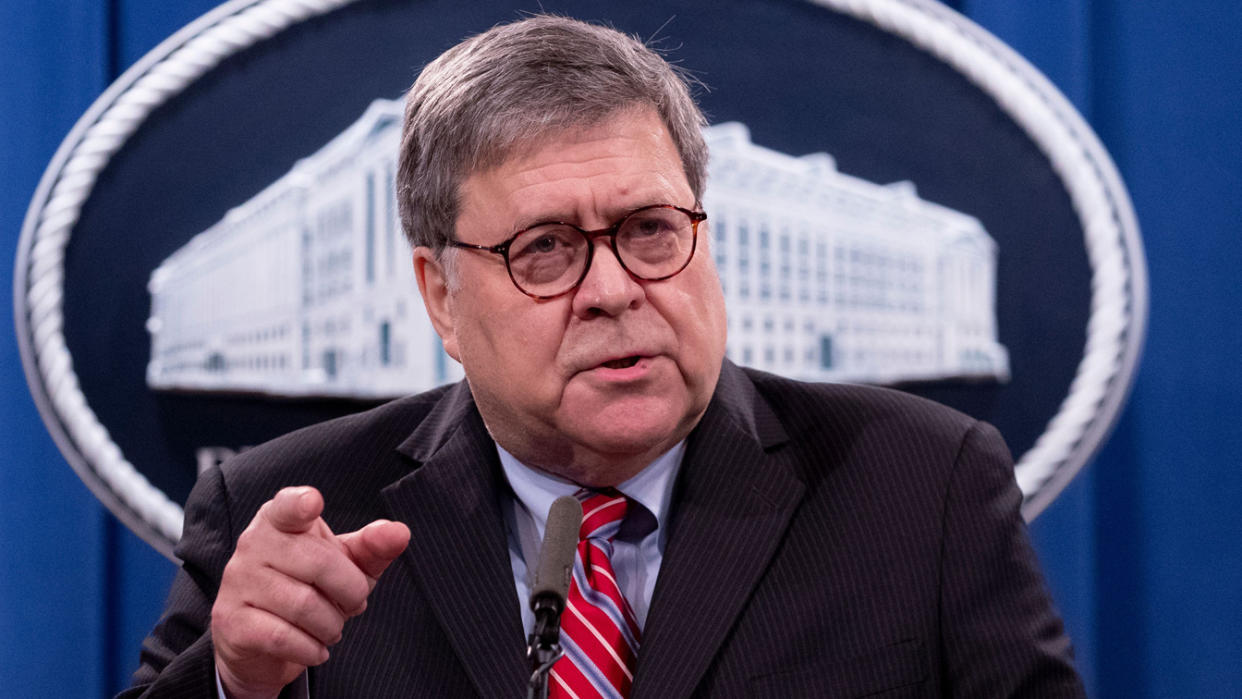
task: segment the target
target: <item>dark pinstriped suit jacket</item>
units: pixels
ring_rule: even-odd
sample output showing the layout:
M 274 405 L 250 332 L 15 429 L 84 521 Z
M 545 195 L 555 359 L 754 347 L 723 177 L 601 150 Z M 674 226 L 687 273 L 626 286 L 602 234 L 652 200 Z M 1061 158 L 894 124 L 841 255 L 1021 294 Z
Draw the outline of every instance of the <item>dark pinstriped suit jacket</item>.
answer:
M 803 384 L 726 364 L 712 403 L 691 437 L 676 489 L 669 541 L 647 620 L 633 690 L 635 697 L 1082 696 L 1068 645 L 1028 544 L 1007 449 L 994 429 L 951 410 L 897 392 L 849 386 Z M 409 548 L 382 577 L 364 614 L 350 621 L 328 662 L 308 673 L 312 695 L 328 697 L 524 697 L 524 640 L 499 502 L 506 494 L 496 451 L 463 383 L 297 432 L 249 451 L 202 478 L 190 497 L 179 555 L 184 560 L 160 624 L 146 641 L 132 696 L 215 696 L 208 611 L 233 543 L 262 503 L 285 485 L 311 484 L 325 492 L 326 520 L 335 531 L 351 531 L 381 516 L 406 522 L 413 534 Z

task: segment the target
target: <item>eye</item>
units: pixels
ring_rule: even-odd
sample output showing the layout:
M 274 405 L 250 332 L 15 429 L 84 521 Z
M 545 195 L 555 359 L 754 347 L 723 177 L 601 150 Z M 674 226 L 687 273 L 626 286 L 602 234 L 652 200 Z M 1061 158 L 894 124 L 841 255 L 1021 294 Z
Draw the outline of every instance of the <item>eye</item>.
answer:
M 565 226 L 547 225 L 527 230 L 517 237 L 510 246 L 510 259 L 515 260 L 524 256 L 546 256 L 564 252 L 578 247 L 580 235 L 573 229 Z
M 555 236 L 545 234 L 539 237 L 528 246 L 527 251 L 537 253 L 553 252 L 561 243 Z
M 572 279 L 585 264 L 587 241 L 575 228 L 557 224 L 548 224 L 529 229 L 515 238 L 509 249 L 509 268 L 518 285 L 528 291 L 539 293 L 546 291 L 548 286 L 558 286 L 567 278 Z
M 626 223 L 624 227 L 624 234 L 636 238 L 660 236 L 673 232 L 676 228 L 676 223 L 661 210 L 652 210 L 638 213 L 632 216 Z
M 635 251 L 642 249 L 648 250 L 663 249 L 682 236 L 683 229 L 689 230 L 689 220 L 677 210 L 661 207 L 639 210 L 632 214 L 623 223 L 618 233 L 619 244 Z

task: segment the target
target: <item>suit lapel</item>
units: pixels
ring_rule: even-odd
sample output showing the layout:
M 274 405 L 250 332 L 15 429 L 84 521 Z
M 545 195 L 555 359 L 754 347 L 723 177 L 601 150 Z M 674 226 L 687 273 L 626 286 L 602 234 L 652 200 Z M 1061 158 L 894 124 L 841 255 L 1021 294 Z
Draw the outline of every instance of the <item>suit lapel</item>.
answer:
M 463 383 L 453 388 L 399 450 L 422 465 L 383 490 L 383 497 L 393 517 L 408 524 L 412 532 L 411 543 L 403 557 L 436 614 L 451 645 L 481 696 L 518 696 L 525 688 L 524 640 L 507 547 L 507 537 L 497 498 L 502 486 L 496 450 Z
M 779 459 L 779 447 L 787 438 L 781 425 L 745 375 L 734 366 L 726 362 L 714 399 L 691 438 L 678 482 L 669 537 L 644 633 L 632 696 L 678 697 L 690 695 L 704 674 L 779 545 L 793 513 L 803 494 L 804 486 Z

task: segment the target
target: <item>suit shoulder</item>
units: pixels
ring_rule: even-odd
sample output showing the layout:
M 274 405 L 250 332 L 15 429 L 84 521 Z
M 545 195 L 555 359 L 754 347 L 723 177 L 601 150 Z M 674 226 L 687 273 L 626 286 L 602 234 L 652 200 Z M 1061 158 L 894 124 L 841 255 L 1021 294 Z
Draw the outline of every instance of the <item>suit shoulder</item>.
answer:
M 958 439 L 979 422 L 974 418 L 942 404 L 894 389 L 854 384 L 816 383 L 799 381 L 751 369 L 744 369 L 759 393 L 789 429 L 821 427 L 831 424 L 847 427 L 863 428 L 868 426 L 936 433 Z
M 393 466 L 398 463 L 396 449 L 430 413 L 451 387 L 445 386 L 423 393 L 397 399 L 371 409 L 308 426 L 286 434 L 245 451 L 221 465 L 222 474 L 230 489 L 267 494 L 287 485 L 307 484 L 330 488 L 334 482 L 348 480 L 357 486 L 357 480 L 380 480 L 394 477 Z
M 855 385 L 800 382 L 747 369 L 758 395 L 788 436 L 780 447 L 789 466 L 812 491 L 838 498 L 853 492 L 863 503 L 876 499 L 909 514 L 921 511 L 924 523 L 938 520 L 956 473 L 968 480 L 1012 485 L 1012 460 L 1003 439 L 993 427 L 949 407 L 892 389 Z M 828 481 L 833 487 L 820 489 Z

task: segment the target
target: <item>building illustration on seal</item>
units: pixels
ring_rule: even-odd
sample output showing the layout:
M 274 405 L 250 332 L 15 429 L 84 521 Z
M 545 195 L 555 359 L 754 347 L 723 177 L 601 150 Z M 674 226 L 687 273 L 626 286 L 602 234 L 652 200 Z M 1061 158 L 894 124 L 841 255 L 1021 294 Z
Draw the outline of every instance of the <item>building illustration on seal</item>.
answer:
M 461 367 L 446 355 L 424 311 L 413 273 L 409 248 L 399 226 L 394 181 L 402 113 L 400 102 L 378 100 L 344 132 L 168 257 L 149 277 L 151 355 L 147 370 L 147 386 L 157 390 L 253 393 L 286 396 L 396 397 L 462 378 Z M 702 205 L 710 217 L 705 229 L 725 293 L 729 323 L 727 355 L 737 363 L 801 379 L 885 384 L 953 378 L 1004 381 L 1009 377 L 1008 353 L 998 341 L 995 307 L 997 246 L 976 218 L 920 198 L 911 182 L 880 185 L 841 173 L 826 153 L 795 157 L 753 144 L 744 124 L 724 123 L 704 129 L 710 151 L 709 186 Z

